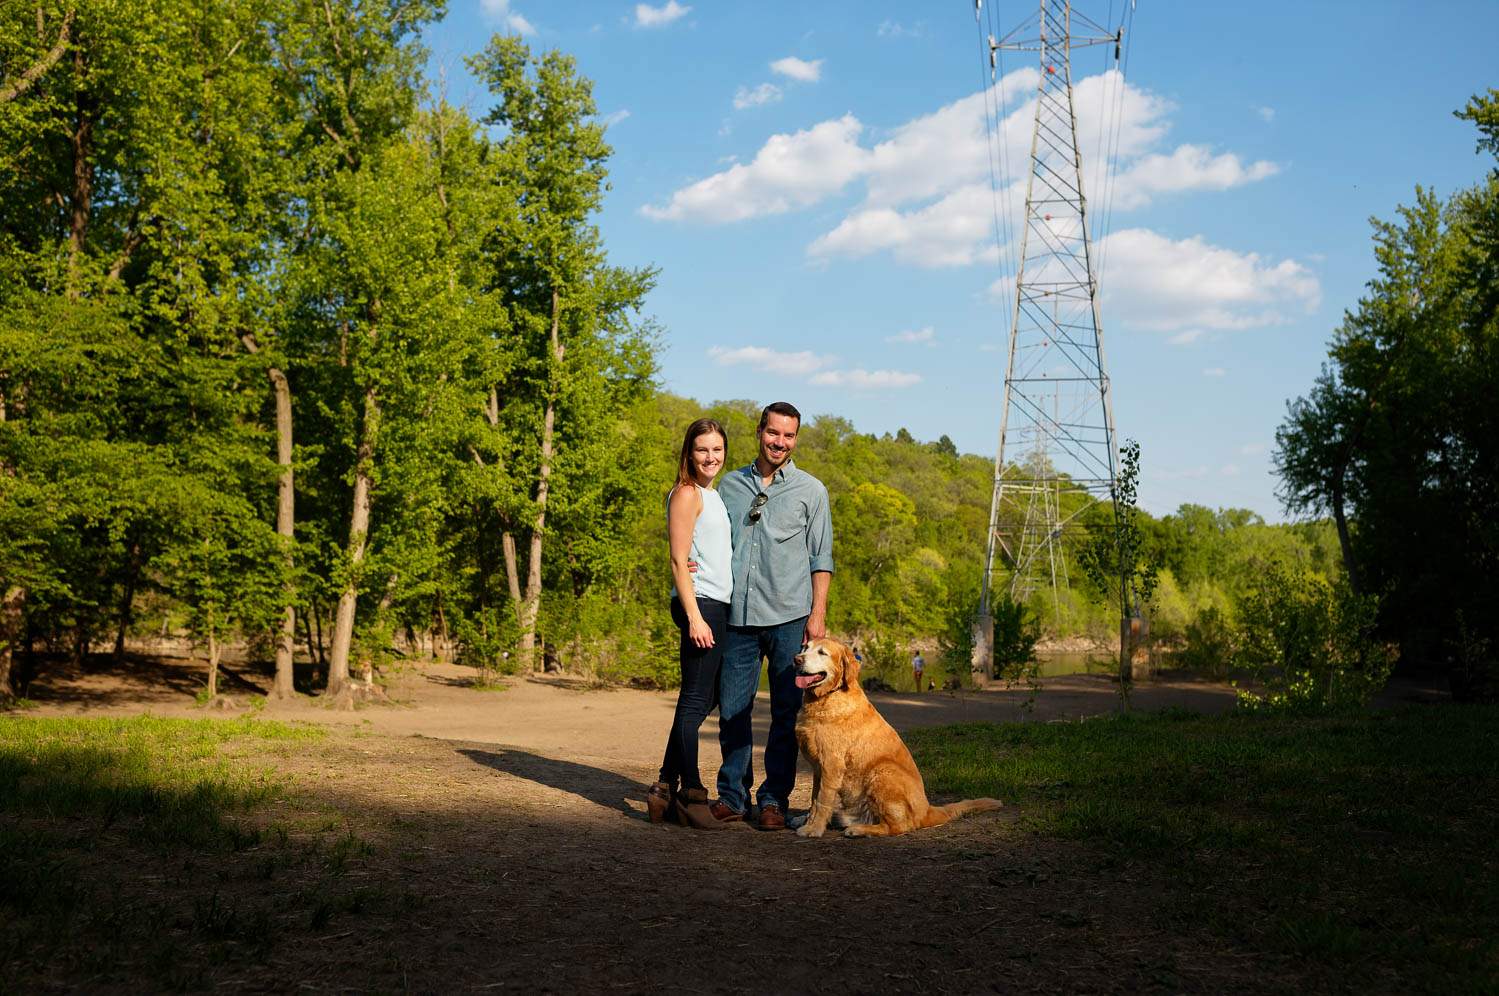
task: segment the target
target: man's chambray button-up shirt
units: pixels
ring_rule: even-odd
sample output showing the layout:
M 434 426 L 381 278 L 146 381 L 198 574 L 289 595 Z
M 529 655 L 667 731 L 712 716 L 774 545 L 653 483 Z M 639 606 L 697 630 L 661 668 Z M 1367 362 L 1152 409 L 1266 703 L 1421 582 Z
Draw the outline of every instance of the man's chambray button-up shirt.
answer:
M 809 615 L 812 605 L 811 573 L 819 571 L 833 572 L 831 519 L 826 488 L 818 479 L 796 468 L 790 460 L 773 475 L 770 485 L 765 487 L 753 463 L 728 474 L 717 485 L 729 515 L 732 535 L 734 587 L 730 605 L 729 624 L 737 626 L 773 626 Z M 750 521 L 750 504 L 762 491 L 768 496 L 757 521 Z

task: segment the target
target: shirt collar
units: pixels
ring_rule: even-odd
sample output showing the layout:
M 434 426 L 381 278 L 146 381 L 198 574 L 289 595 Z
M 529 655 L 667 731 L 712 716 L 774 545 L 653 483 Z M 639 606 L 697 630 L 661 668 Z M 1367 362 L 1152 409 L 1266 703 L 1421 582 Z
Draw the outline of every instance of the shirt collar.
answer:
M 795 469 L 794 461 L 789 458 L 786 462 L 774 472 L 771 478 L 771 483 L 784 482 L 789 475 L 789 472 Z M 753 461 L 744 468 L 744 472 L 758 487 L 762 479 L 759 474 L 756 463 Z

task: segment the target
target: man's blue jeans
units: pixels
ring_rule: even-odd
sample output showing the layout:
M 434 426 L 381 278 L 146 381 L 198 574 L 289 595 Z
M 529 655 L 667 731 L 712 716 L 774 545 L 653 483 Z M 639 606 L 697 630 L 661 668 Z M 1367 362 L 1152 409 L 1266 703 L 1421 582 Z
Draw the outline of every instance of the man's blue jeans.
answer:
M 752 781 L 752 712 L 759 681 L 761 658 L 768 659 L 771 706 L 771 724 L 765 752 L 765 779 L 758 791 L 758 805 L 775 804 L 784 812 L 795 781 L 798 748 L 795 737 L 795 725 L 803 694 L 795 683 L 794 656 L 801 651 L 807 617 L 772 626 L 728 628 L 720 674 L 720 718 L 719 737 L 723 760 L 717 779 L 718 798 L 741 814 L 747 812 Z

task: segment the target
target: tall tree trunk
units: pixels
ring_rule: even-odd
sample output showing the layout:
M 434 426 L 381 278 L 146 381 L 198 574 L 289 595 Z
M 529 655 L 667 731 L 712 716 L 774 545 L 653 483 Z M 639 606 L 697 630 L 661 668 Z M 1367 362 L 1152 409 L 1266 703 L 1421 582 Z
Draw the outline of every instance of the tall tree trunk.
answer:
M 502 534 L 502 548 L 508 589 L 518 624 L 521 616 L 522 594 L 519 582 L 519 576 L 517 560 L 517 548 L 515 538 L 512 532 L 507 529 Z
M 276 699 L 288 699 L 294 696 L 293 669 L 296 616 L 295 609 L 296 589 L 293 577 L 293 550 L 295 519 L 292 421 L 292 402 L 288 380 L 280 369 L 272 368 L 267 372 L 274 387 L 276 410 L 277 458 L 279 467 L 277 515 L 276 528 L 285 548 L 283 592 L 284 601 L 280 630 L 276 646 L 276 669 L 271 696 Z
M 277 460 L 279 468 L 276 530 L 284 546 L 282 617 L 276 645 L 276 667 L 271 696 L 276 699 L 286 699 L 294 696 L 293 661 L 296 623 L 294 569 L 295 492 L 294 487 L 292 400 L 288 380 L 282 369 L 271 367 L 266 371 L 273 387 L 276 413 Z M 252 333 L 242 336 L 242 342 L 251 354 L 259 353 L 259 345 Z M 309 655 L 312 649 L 309 639 Z
M 73 185 L 70 202 L 70 220 L 68 274 L 68 298 L 76 298 L 79 293 L 79 274 L 80 258 L 83 252 L 91 213 L 93 172 L 91 143 L 97 103 L 93 96 L 83 89 L 76 94 L 74 127 L 70 137 L 73 159 Z M 81 78 L 86 68 L 86 60 L 81 46 L 74 49 L 74 65 Z
M 19 585 L 13 585 L 5 591 L 0 601 L 0 702 L 14 698 L 19 692 L 13 674 L 17 646 L 22 637 L 24 626 L 24 605 L 27 593 L 26 589 Z
M 210 700 L 217 696 L 217 685 L 220 648 L 216 635 L 216 630 L 214 617 L 211 606 L 208 610 L 207 622 L 208 652 L 207 675 L 207 694 Z
M 551 357 L 547 398 L 542 434 L 538 482 L 535 503 L 536 512 L 530 542 L 525 597 L 521 604 L 519 652 L 523 666 L 536 671 L 536 630 L 541 593 L 541 572 L 544 530 L 552 464 L 556 402 L 559 392 L 563 351 L 559 335 L 560 309 L 560 292 L 554 287 L 552 293 L 552 315 L 550 339 Z
M 1343 563 L 1350 588 L 1353 592 L 1362 594 L 1361 580 L 1353 552 L 1345 507 L 1344 482 L 1346 464 L 1342 464 L 1336 470 L 1329 501 L 1333 514 Z
M 0 702 L 16 697 L 19 691 L 13 676 L 16 645 L 21 638 L 24 625 L 24 606 L 28 592 L 22 585 L 12 585 L 3 590 L 4 594 L 0 601 Z M 7 417 L 6 398 L 2 383 L 0 383 L 0 423 L 5 422 Z M 14 469 L 6 463 L 0 460 L 0 474 L 13 475 Z
M 518 625 L 522 617 L 523 598 L 519 582 L 516 541 L 506 516 L 501 514 L 501 543 L 508 590 L 512 606 Z M 499 404 L 497 388 L 491 387 L 485 409 L 485 416 L 492 430 L 498 431 L 499 421 Z M 473 454 L 475 461 L 481 466 L 485 466 L 482 459 L 475 450 Z
M 315 648 L 318 665 L 326 672 L 327 664 L 327 651 L 324 639 L 324 625 L 320 606 L 315 603 L 310 603 L 309 612 L 316 629 L 316 641 Z
M 117 630 L 113 653 L 116 664 L 123 661 L 127 633 L 133 618 L 133 600 L 139 580 L 141 569 L 141 546 L 138 540 L 131 543 L 125 581 L 117 613 Z
M 340 696 L 350 687 L 349 657 L 358 595 L 357 575 L 365 556 L 371 504 L 371 465 L 380 409 L 374 387 L 366 390 L 362 431 L 357 453 L 348 552 L 351 575 L 338 603 L 329 662 L 328 696 Z
M 451 662 L 449 631 L 444 609 L 443 609 L 440 598 L 436 607 L 438 627 L 431 635 L 432 641 L 432 658 L 446 662 Z

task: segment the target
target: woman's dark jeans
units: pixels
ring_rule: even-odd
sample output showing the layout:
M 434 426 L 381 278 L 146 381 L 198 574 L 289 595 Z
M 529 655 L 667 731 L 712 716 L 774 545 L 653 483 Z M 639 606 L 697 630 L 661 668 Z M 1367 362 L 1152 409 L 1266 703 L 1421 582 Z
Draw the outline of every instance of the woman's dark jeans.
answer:
M 698 766 L 700 728 L 707 715 L 717 704 L 718 679 L 727 631 L 728 604 L 700 597 L 697 602 L 699 611 L 713 633 L 714 646 L 706 649 L 696 646 L 689 637 L 689 623 L 681 601 L 674 597 L 671 603 L 671 614 L 680 631 L 679 655 L 681 668 L 681 686 L 659 779 L 675 789 L 704 789 Z

